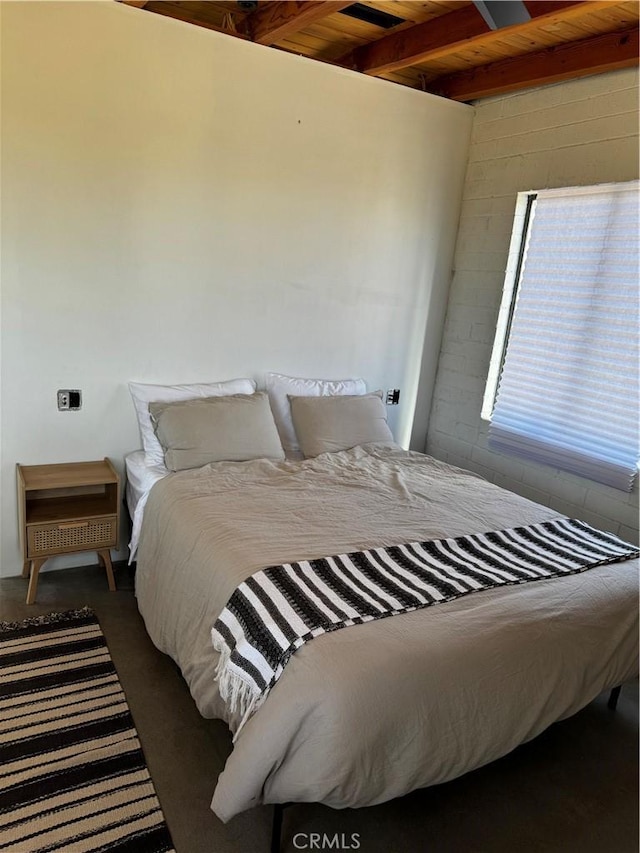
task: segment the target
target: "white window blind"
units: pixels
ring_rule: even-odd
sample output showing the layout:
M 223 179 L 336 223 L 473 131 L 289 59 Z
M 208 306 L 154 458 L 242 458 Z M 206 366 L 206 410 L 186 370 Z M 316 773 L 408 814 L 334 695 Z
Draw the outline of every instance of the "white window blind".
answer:
M 552 465 L 621 489 L 630 490 L 637 467 L 639 454 L 638 311 L 639 285 L 638 258 L 638 182 L 624 184 L 538 192 L 532 205 L 512 320 L 489 433 L 489 447 Z

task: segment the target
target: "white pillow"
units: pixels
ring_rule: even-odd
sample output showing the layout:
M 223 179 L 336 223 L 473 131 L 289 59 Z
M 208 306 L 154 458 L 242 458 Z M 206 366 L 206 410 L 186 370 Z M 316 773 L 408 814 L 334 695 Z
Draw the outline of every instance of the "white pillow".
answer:
M 273 413 L 284 450 L 290 456 L 296 455 L 301 458 L 301 453 L 291 415 L 291 411 L 288 396 L 296 396 L 315 397 L 322 396 L 361 395 L 366 393 L 366 384 L 363 379 L 324 380 L 293 377 L 277 373 L 266 373 L 266 389 L 268 393 Z
M 254 394 L 257 384 L 251 379 L 237 379 L 223 382 L 167 385 L 144 384 L 130 381 L 129 386 L 137 417 L 147 465 L 164 465 L 164 452 L 155 434 L 148 407 L 149 402 L 167 402 L 183 401 L 200 397 L 225 396 L 237 394 Z

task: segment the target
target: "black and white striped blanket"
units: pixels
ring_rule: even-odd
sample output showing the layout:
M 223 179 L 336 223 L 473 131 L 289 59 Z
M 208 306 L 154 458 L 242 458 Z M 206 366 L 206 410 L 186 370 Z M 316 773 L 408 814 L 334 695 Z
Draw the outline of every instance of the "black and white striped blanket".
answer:
M 632 558 L 640 553 L 636 547 L 580 521 L 564 518 L 529 526 L 452 538 L 418 542 L 272 566 L 254 573 L 235 590 L 212 630 L 213 647 L 221 654 L 216 673 L 221 696 L 233 714 L 238 711 L 242 717 L 235 736 L 280 677 L 291 655 L 308 640 L 333 630 L 422 608 L 495 587 L 526 583 L 580 572 L 598 565 Z

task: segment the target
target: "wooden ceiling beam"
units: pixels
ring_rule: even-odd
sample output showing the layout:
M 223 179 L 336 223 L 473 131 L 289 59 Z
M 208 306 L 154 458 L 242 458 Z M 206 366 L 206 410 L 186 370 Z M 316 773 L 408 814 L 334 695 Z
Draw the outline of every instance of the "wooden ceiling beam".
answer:
M 357 48 L 340 58 L 337 63 L 351 69 L 371 75 L 393 71 L 415 64 L 430 56 L 437 56 L 441 52 L 490 30 L 488 26 L 475 6 L 468 6 L 458 11 L 454 11 L 406 29 L 388 35 L 376 41 Z
M 472 41 L 478 47 L 507 35 L 523 34 L 544 22 L 551 24 L 605 8 L 609 5 L 610 0 L 590 0 L 586 2 L 579 0 L 548 2 L 544 0 L 527 0 L 526 5 L 533 20 L 496 30 L 490 29 L 475 6 L 468 6 L 414 26 L 388 35 L 374 42 L 357 48 L 338 60 L 337 64 L 371 75 L 386 73 L 452 54 Z
M 150 0 L 118 0 L 118 2 L 138 8 L 144 8 Z
M 230 36 L 243 39 L 248 40 L 248 36 L 242 32 L 232 29 L 221 27 L 202 17 L 197 15 L 178 4 L 164 0 L 146 0 L 145 4 L 147 11 L 167 17 L 178 20 Z M 122 2 L 128 3 L 128 0 L 122 0 Z
M 246 17 L 248 32 L 253 42 L 265 45 L 271 45 L 311 25 L 321 19 L 352 5 L 353 1 L 339 2 L 331 0 L 279 0 L 275 2 L 271 1 L 260 6 Z
M 605 34 L 558 46 L 518 57 L 502 60 L 467 71 L 453 73 L 436 79 L 427 86 L 427 91 L 458 101 L 466 101 L 511 91 L 558 82 L 565 80 L 637 65 L 640 51 L 639 28 L 635 27 L 620 32 Z

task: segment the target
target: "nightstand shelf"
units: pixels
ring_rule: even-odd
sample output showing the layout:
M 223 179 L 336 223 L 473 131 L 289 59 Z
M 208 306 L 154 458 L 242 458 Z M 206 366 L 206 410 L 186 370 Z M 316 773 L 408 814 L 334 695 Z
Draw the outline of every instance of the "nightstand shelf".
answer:
M 32 500 L 27 504 L 26 515 L 26 524 L 31 524 L 67 521 L 79 517 L 90 518 L 113 514 L 113 510 L 111 500 L 105 496 L 88 494 L 81 496 L 68 496 L 43 498 L 38 500 Z
M 120 477 L 108 458 L 100 461 L 29 466 L 17 464 L 19 527 L 23 558 L 23 576 L 30 576 L 27 604 L 34 603 L 37 589 L 38 573 L 48 558 L 55 556 L 85 551 L 95 551 L 105 568 L 110 590 L 116 590 L 109 550 L 118 546 L 120 502 Z

